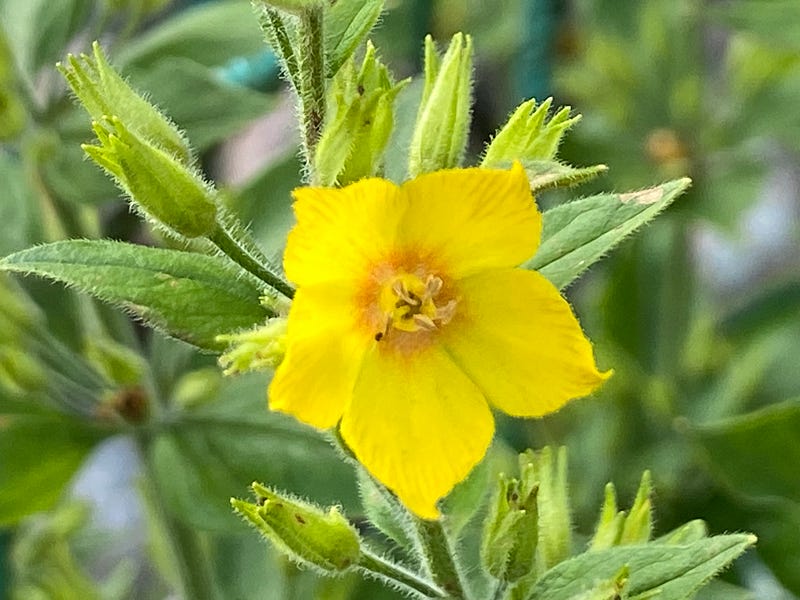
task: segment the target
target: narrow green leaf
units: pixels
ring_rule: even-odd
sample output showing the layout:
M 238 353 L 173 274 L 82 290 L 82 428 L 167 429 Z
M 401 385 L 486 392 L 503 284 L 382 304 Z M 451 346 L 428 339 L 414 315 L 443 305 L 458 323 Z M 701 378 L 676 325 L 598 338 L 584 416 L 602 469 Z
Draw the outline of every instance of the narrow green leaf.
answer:
M 175 16 L 162 22 L 124 46 L 116 56 L 116 61 L 120 67 L 148 69 L 166 56 L 178 56 L 188 58 L 207 66 L 219 66 L 236 56 L 249 55 L 263 50 L 262 35 L 249 3 L 229 0 L 204 4 L 182 11 Z
M 626 565 L 630 575 L 627 589 L 630 600 L 649 598 L 657 595 L 658 600 L 685 600 L 756 542 L 756 538 L 748 533 L 718 536 L 679 546 L 656 544 L 617 547 L 599 551 L 588 552 L 561 563 L 544 574 L 527 597 L 538 600 L 571 600 L 592 589 L 596 582 L 613 578 Z
M 550 189 L 574 186 L 588 181 L 606 172 L 609 168 L 602 164 L 579 168 L 555 161 L 522 161 L 528 176 L 531 188 L 533 193 Z
M 800 424 L 800 398 L 758 410 L 746 415 L 729 419 L 713 425 L 699 428 L 694 431 L 696 437 L 712 458 L 712 469 L 722 474 L 730 486 L 739 492 L 752 496 L 779 497 L 800 501 L 800 479 L 796 468 L 800 461 L 800 446 L 797 441 Z
M 325 52 L 327 60 L 326 67 L 328 77 L 333 77 L 344 63 L 366 37 L 377 21 L 383 9 L 384 0 L 338 0 L 325 12 L 325 31 L 324 40 Z
M 47 415 L 0 415 L 0 491 L 0 526 L 13 524 L 25 515 L 51 508 L 61 496 L 64 487 L 72 477 L 90 450 L 101 437 L 99 433 L 73 420 L 53 414 Z
M 690 185 L 690 179 L 684 178 L 641 191 L 623 194 L 602 194 L 569 202 L 544 212 L 543 221 L 542 242 L 536 254 L 523 266 L 540 272 L 559 288 L 564 288 L 595 262 L 625 238 L 662 211 Z
M 269 315 L 259 302 L 262 287 L 222 258 L 108 241 L 67 240 L 24 250 L 0 260 L 0 270 L 34 274 L 61 282 L 129 311 L 156 329 L 205 349 L 222 350 L 225 346 L 215 341 L 215 335 L 250 327 L 261 322 Z

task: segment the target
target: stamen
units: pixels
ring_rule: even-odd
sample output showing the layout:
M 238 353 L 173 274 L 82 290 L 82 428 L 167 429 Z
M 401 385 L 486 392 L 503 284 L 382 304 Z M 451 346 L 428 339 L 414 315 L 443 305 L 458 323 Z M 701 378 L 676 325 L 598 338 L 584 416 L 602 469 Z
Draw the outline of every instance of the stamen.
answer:
M 434 330 L 437 328 L 436 324 L 432 318 L 426 315 L 422 314 L 414 314 L 413 317 L 415 323 L 421 328 L 429 331 Z
M 451 298 L 442 306 L 438 306 L 436 301 L 444 288 L 443 278 L 431 274 L 424 276 L 408 273 L 398 273 L 395 278 L 382 293 L 381 306 L 383 314 L 383 328 L 374 334 L 374 339 L 379 342 L 386 339 L 395 330 L 407 333 L 436 330 L 450 321 L 455 315 L 457 300 Z

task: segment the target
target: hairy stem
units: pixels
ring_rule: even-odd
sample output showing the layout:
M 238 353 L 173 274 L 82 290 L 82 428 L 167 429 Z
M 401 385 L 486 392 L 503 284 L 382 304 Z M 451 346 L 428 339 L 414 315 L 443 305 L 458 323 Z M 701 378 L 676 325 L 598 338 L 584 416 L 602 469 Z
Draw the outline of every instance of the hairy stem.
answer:
M 302 12 L 300 23 L 300 38 L 302 42 L 300 60 L 300 96 L 303 143 L 303 150 L 311 183 L 315 183 L 314 155 L 321 133 L 325 115 L 325 68 L 323 22 L 323 7 L 313 7 Z
M 392 583 L 409 588 L 425 598 L 447 598 L 447 593 L 432 583 L 403 567 L 375 554 L 370 550 L 362 548 L 358 568 L 380 579 L 385 579 Z
M 468 600 L 469 596 L 457 563 L 455 557 L 454 551 L 441 520 L 430 521 L 414 517 L 425 554 L 427 565 L 436 584 L 442 587 L 449 595 L 448 597 L 460 600 Z
M 292 298 L 294 294 L 293 287 L 280 277 L 266 268 L 248 245 L 233 235 L 230 230 L 223 225 L 219 225 L 209 238 L 221 251 L 247 271 L 259 278 L 268 285 L 288 298 Z

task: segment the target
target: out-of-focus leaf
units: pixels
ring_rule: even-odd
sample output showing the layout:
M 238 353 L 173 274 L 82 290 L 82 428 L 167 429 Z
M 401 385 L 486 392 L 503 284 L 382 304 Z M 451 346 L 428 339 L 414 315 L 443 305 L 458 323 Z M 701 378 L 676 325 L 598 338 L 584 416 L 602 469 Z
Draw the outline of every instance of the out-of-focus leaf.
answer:
M 602 194 L 578 200 L 555 207 L 543 213 L 542 242 L 536 254 L 523 267 L 539 271 L 559 288 L 565 287 L 616 245 L 663 210 L 690 185 L 690 179 L 679 179 L 653 188 L 625 194 Z
M 384 0 L 338 0 L 326 12 L 324 35 L 324 44 L 327 61 L 328 76 L 332 77 L 366 37 L 377 21 L 383 8 Z
M 270 108 L 269 96 L 238 86 L 227 83 L 211 69 L 192 60 L 184 58 L 165 58 L 146 70 L 133 74 L 132 79 L 138 89 L 150 91 L 153 100 L 180 128 L 184 129 L 191 146 L 201 152 L 217 142 L 229 136 Z
M 711 458 L 711 467 L 722 475 L 729 485 L 738 492 L 749 496 L 786 498 L 796 502 L 800 501 L 800 479 L 797 466 L 800 462 L 800 446 L 798 439 L 800 428 L 800 400 L 792 400 L 712 425 L 697 428 L 694 433 Z
M 12 271 L 38 275 L 64 283 L 129 311 L 153 327 L 205 349 L 223 350 L 225 346 L 214 339 L 218 334 L 247 328 L 263 321 L 269 315 L 259 302 L 262 287 L 222 258 L 107 241 L 69 240 L 23 250 L 0 261 L 0 270 Z
M 61 495 L 64 486 L 71 478 L 89 451 L 101 437 L 99 433 L 75 421 L 52 414 L 48 415 L 0 415 L 0 490 L 0 526 L 13 524 L 25 515 L 51 508 Z
M 723 334 L 739 338 L 748 337 L 759 331 L 794 320 L 800 311 L 800 280 L 794 280 L 754 291 L 753 295 L 740 305 L 731 310 L 722 320 L 720 325 Z
M 209 67 L 222 65 L 235 56 L 249 55 L 263 49 L 262 36 L 249 2 L 227 0 L 219 2 L 205 3 L 182 12 L 177 16 L 166 21 L 125 46 L 114 59 L 125 72 L 130 68 L 148 69 L 157 62 L 169 56 L 184 57 Z
M 683 600 L 692 597 L 693 593 L 757 541 L 754 536 L 745 534 L 717 536 L 682 546 L 669 546 L 658 544 L 616 547 L 600 551 L 588 552 L 561 563 L 544 574 L 527 597 L 539 600 L 570 600 L 591 589 L 596 581 L 612 579 L 625 565 L 629 569 L 628 596 L 631 600 L 648 598 L 656 596 L 661 600 Z
M 796 23 L 800 21 L 800 4 L 792 0 L 762 0 L 758 2 L 736 2 L 720 5 L 712 5 L 709 9 L 710 15 L 722 22 L 739 29 L 755 33 L 767 42 L 791 47 L 800 50 L 800 41 L 797 36 Z
M 25 179 L 22 165 L 16 159 L 4 152 L 0 151 L 0 181 L 2 181 L 2 193 L 0 193 L 0 220 L 3 224 L 3 232 L 0 238 L 0 255 L 4 255 L 25 247 L 35 240 L 33 233 L 36 212 L 35 197 Z
M 266 382 L 264 376 L 243 376 L 228 381 L 215 403 L 175 415 L 181 426 L 158 437 L 153 447 L 153 461 L 160 486 L 176 516 L 199 528 L 229 531 L 238 526 L 238 520 L 230 509 L 228 499 L 233 496 L 242 496 L 251 482 L 257 480 L 277 489 L 290 491 L 324 505 L 343 504 L 346 509 L 355 507 L 355 486 L 353 473 L 329 443 L 315 431 L 284 415 L 267 411 L 265 407 Z
M 53 64 L 61 57 L 68 42 L 85 22 L 91 12 L 93 3 L 88 0 L 6 0 L 0 4 L 0 20 L 23 73 L 31 75 L 44 66 Z
M 95 164 L 87 160 L 80 144 L 88 139 L 90 135 L 90 130 L 87 123 L 85 135 L 80 139 L 73 138 L 65 139 L 58 148 L 53 149 L 53 153 L 42 165 L 43 175 L 49 188 L 61 198 L 73 203 L 94 205 L 114 200 L 120 197 L 121 193 L 110 178 Z
M 242 221 L 248 223 L 251 231 L 269 257 L 274 257 L 279 262 L 288 232 L 294 222 L 291 191 L 301 184 L 300 175 L 301 165 L 296 155 L 293 154 L 272 164 L 253 178 L 231 198 L 230 205 Z

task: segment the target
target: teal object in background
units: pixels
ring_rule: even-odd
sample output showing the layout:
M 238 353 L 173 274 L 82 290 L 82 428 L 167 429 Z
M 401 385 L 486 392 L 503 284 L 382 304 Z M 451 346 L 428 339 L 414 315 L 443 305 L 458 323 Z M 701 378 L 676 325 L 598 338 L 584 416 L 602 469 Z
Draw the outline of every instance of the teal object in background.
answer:
M 552 81 L 552 72 L 554 49 L 558 25 L 564 13 L 564 0 L 526 0 L 523 4 L 524 32 L 515 67 L 515 91 L 520 99 L 536 98 L 541 100 L 553 94 Z
M 261 91 L 272 91 L 280 85 L 278 62 L 274 54 L 268 49 L 255 55 L 234 58 L 218 70 L 219 73 L 224 80 L 230 83 Z

